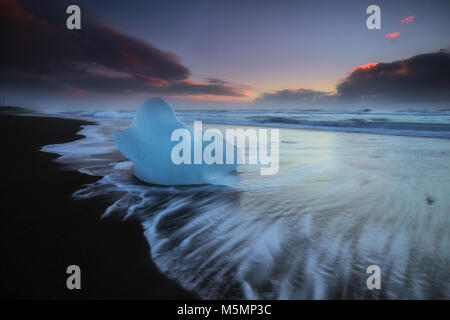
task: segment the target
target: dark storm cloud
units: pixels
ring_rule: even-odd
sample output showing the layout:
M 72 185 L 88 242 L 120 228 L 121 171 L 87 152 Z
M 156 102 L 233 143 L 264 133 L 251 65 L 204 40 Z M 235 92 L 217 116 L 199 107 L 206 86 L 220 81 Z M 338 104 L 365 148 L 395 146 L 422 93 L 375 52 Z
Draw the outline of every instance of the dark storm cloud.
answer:
M 105 92 L 109 93 L 132 92 L 164 92 L 170 94 L 212 94 L 240 96 L 243 91 L 225 82 L 209 82 L 195 85 L 187 82 L 190 73 L 188 68 L 181 64 L 180 59 L 173 54 L 159 49 L 149 43 L 122 33 L 112 27 L 94 12 L 82 6 L 82 30 L 67 30 L 66 25 L 68 3 L 64 1 L 49 0 L 44 2 L 32 0 L 1 0 L 0 5 L 0 27 L 2 31 L 0 37 L 2 46 L 0 52 L 0 82 L 2 86 L 12 90 L 20 88 L 42 89 L 51 92 L 77 89 L 79 93 L 90 92 Z
M 150 77 L 145 78 L 133 76 L 124 77 L 106 76 L 97 75 L 95 76 L 79 74 L 76 75 L 68 74 L 60 77 L 64 83 L 70 83 L 70 88 L 75 88 L 80 89 L 85 92 L 91 91 L 101 93 L 108 93 L 120 91 L 126 93 L 135 93 L 150 92 L 154 94 L 165 95 L 211 95 L 235 97 L 247 97 L 245 90 L 225 82 L 218 84 L 209 82 L 196 82 L 185 80 L 166 82 L 160 79 L 154 79 Z
M 329 94 L 325 92 L 302 89 L 291 90 L 287 89 L 269 93 L 264 93 L 260 98 L 256 99 L 256 103 L 276 103 L 299 106 L 323 106 L 328 105 L 345 106 L 351 103 L 417 103 L 450 102 L 450 54 L 448 50 L 441 50 L 434 53 L 421 54 L 407 59 L 384 63 L 369 63 L 365 65 L 355 67 L 336 87 L 337 94 Z
M 338 84 L 337 89 L 338 94 L 341 98 L 346 99 L 383 100 L 397 102 L 397 101 L 408 102 L 427 102 L 450 101 L 450 54 L 448 50 L 441 50 L 438 52 L 418 55 L 407 59 L 395 61 L 387 63 L 377 63 L 370 67 L 362 68 L 357 68 Z
M 50 1 L 40 2 L 36 7 L 36 1 L 3 0 L 1 4 L 0 21 L 3 32 L 1 37 L 2 45 L 0 65 L 4 68 L 15 68 L 27 71 L 38 71 L 44 74 L 73 71 L 78 72 L 83 71 L 80 65 L 98 64 L 119 71 L 130 73 L 140 73 L 169 80 L 186 78 L 189 74 L 189 70 L 181 64 L 173 54 L 159 50 L 150 44 L 123 34 L 105 25 L 97 23 L 88 10 L 82 10 L 82 29 L 74 31 L 68 30 L 65 25 L 66 13 L 65 15 L 66 3 L 59 1 Z

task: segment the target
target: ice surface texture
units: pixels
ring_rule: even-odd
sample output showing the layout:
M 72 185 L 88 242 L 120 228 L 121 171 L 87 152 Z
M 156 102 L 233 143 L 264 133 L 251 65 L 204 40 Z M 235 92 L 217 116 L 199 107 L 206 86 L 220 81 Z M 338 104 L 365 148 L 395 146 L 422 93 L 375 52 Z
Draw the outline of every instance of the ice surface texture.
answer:
M 172 148 L 179 142 L 171 141 L 172 132 L 180 127 L 186 129 L 190 132 L 191 140 L 191 154 L 194 155 L 194 131 L 192 127 L 186 125 L 179 121 L 172 108 L 162 98 L 153 98 L 147 100 L 137 112 L 133 122 L 130 127 L 122 131 L 118 130 L 113 132 L 113 138 L 121 153 L 127 158 L 133 162 L 135 176 L 146 183 L 165 185 L 187 185 L 210 184 L 226 185 L 236 183 L 241 180 L 236 171 L 237 165 L 225 164 L 181 164 L 177 165 L 172 162 L 171 155 Z M 203 141 L 203 147 L 207 144 Z M 225 157 L 222 162 L 225 163 Z

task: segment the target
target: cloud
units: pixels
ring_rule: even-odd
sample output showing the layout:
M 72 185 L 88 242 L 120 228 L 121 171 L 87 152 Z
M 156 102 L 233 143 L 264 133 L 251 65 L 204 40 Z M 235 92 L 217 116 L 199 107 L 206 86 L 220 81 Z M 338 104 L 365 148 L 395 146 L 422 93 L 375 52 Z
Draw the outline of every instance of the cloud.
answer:
M 333 95 L 328 92 L 305 89 L 300 88 L 298 89 L 285 89 L 281 90 L 271 93 L 263 93 L 260 98 L 255 99 L 255 103 L 261 105 L 269 105 L 273 106 L 276 104 L 280 104 L 283 106 L 295 106 L 299 107 L 306 106 L 315 106 L 330 103 L 332 99 Z
M 379 63 L 375 62 L 370 62 L 372 63 L 366 63 L 368 64 L 358 66 L 354 68 L 353 72 L 360 70 L 366 70 L 374 67 Z
M 190 80 L 179 81 L 172 84 L 172 89 L 179 92 L 185 92 L 194 95 L 198 94 L 215 95 L 221 96 L 240 97 L 247 97 L 248 93 L 246 89 L 248 86 L 237 86 L 221 79 L 209 78 L 206 83 L 190 81 Z
M 162 51 L 148 43 L 123 34 L 118 31 L 104 25 L 97 23 L 88 10 L 83 8 L 82 30 L 68 30 L 65 25 L 65 3 L 60 1 L 47 1 L 38 9 L 32 1 L 2 0 L 0 14 L 1 29 L 9 32 L 2 32 L 2 59 L 0 63 L 3 68 L 15 68 L 26 71 L 35 71 L 44 74 L 53 74 L 59 72 L 79 72 L 91 65 L 99 65 L 119 71 L 129 73 L 139 73 L 168 80 L 185 79 L 189 74 L 189 70 L 179 62 L 178 58 L 171 53 Z
M 414 14 L 400 21 L 401 24 L 408 24 L 412 22 L 413 22 L 414 18 L 415 20 L 415 16 Z
M 379 63 L 369 68 L 360 68 L 355 70 L 337 85 L 337 95 L 342 99 L 358 99 L 375 101 L 377 100 L 414 102 L 450 101 L 450 54 L 448 50 L 440 50 L 438 52 L 418 55 L 407 59 L 395 61 L 387 63 Z
M 147 85 L 151 87 L 161 88 L 162 87 L 166 87 L 170 86 L 170 83 L 168 81 L 161 78 L 153 77 L 140 74 L 135 74 L 134 77 L 135 77 L 140 80 L 141 80 Z
M 388 38 L 392 39 L 397 37 L 401 34 L 398 32 L 392 32 L 394 33 L 385 34 L 385 37 Z
M 450 103 L 450 51 L 444 49 L 437 52 L 418 55 L 405 59 L 386 63 L 380 62 L 373 62 L 357 66 L 342 80 L 337 85 L 335 95 L 327 92 L 302 89 L 286 89 L 263 94 L 254 101 L 260 105 L 283 107 L 307 107 L 311 108 L 322 107 L 348 107 L 356 104 L 361 106 L 367 104 L 387 107 L 392 104 L 398 104 L 425 103 L 426 105 Z
M 9 90 L 31 89 L 44 91 L 50 94 L 64 92 L 81 94 L 98 93 L 122 94 L 131 93 L 159 93 L 171 95 L 208 94 L 228 96 L 245 96 L 245 91 L 241 87 L 224 81 L 217 80 L 194 84 L 187 82 L 191 72 L 173 53 L 161 50 L 148 42 L 125 34 L 117 30 L 95 12 L 82 6 L 82 30 L 67 30 L 66 25 L 66 7 L 70 4 L 64 1 L 50 0 L 43 2 L 32 0 L 1 0 L 0 5 L 0 27 L 2 31 L 0 38 L 1 47 L 0 54 L 0 83 Z

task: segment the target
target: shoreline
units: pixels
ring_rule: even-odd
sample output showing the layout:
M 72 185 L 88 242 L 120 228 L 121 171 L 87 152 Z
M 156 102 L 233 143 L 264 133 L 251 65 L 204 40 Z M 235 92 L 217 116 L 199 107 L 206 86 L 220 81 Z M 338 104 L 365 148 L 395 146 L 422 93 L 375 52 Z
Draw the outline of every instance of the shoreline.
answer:
M 0 230 L 3 253 L 1 268 L 3 279 L 1 297 L 5 299 L 198 299 L 195 295 L 187 291 L 160 272 L 151 260 L 149 246 L 144 236 L 142 227 L 138 221 L 131 220 L 123 221 L 113 217 L 101 219 L 101 215 L 113 199 L 101 199 L 73 200 L 72 195 L 81 185 L 94 182 L 100 179 L 79 172 L 62 170 L 61 165 L 53 161 L 58 155 L 39 151 L 43 145 L 68 142 L 82 138 L 77 133 L 82 125 L 92 122 L 54 117 L 31 116 L 1 113 L 0 118 L 2 134 L 6 138 L 2 140 L 2 148 L 5 152 L 1 165 L 3 211 Z M 67 290 L 66 285 L 66 267 L 73 264 L 81 266 L 81 290 Z
M 119 166 L 109 175 L 111 161 L 122 162 L 111 140 L 111 131 L 125 124 L 105 121 L 95 125 L 84 125 L 87 121 L 59 118 L 25 117 L 1 128 L 14 139 L 3 141 L 8 158 L 3 167 L 14 181 L 5 184 L 5 189 L 12 185 L 17 191 L 8 193 L 19 200 L 7 199 L 7 208 L 25 199 L 30 203 L 18 204 L 22 217 L 8 230 L 11 218 L 6 216 L 5 230 L 12 240 L 1 243 L 19 243 L 6 256 L 5 266 L 14 264 L 11 259 L 23 259 L 19 271 L 10 266 L 9 272 L 29 286 L 55 279 L 54 269 L 58 269 L 58 288 L 44 288 L 56 297 L 101 299 L 138 298 L 173 299 L 181 298 L 232 299 L 355 299 L 437 298 L 449 296 L 445 286 L 435 286 L 436 279 L 448 279 L 448 274 L 440 267 L 449 261 L 447 243 L 435 238 L 448 236 L 448 201 L 445 193 L 448 188 L 448 140 L 436 139 L 421 140 L 414 137 L 388 135 L 376 137 L 371 134 L 355 135 L 349 133 L 311 130 L 283 129 L 283 164 L 276 179 L 266 179 L 251 170 L 243 170 L 246 178 L 236 189 L 217 192 L 207 186 L 194 190 L 165 191 L 157 186 L 143 186 L 135 179 L 129 180 L 129 166 Z M 392 268 L 393 272 L 384 276 L 386 280 L 398 284 L 381 292 L 364 292 L 366 271 L 358 268 L 376 263 L 382 270 Z M 65 267 L 76 262 L 81 266 L 83 278 L 82 289 L 88 292 L 69 292 L 65 287 Z M 46 145 L 55 143 L 55 148 L 44 148 L 49 160 L 44 161 L 36 155 L 27 157 L 23 149 L 38 139 L 35 149 L 39 149 L 46 136 Z M 411 289 L 405 280 L 409 272 L 395 266 L 405 266 L 413 272 L 423 274 L 429 280 L 414 282 L 419 289 Z M 91 189 L 80 187 L 84 194 L 76 202 L 70 198 L 86 180 L 96 181 L 100 177 L 105 177 Z M 290 251 L 305 252 L 292 258 L 281 258 L 280 264 L 288 266 L 284 271 L 272 263 L 276 257 L 285 257 L 287 245 Z M 267 282 L 271 274 L 292 286 L 280 286 L 274 281 L 269 288 L 260 288 L 260 284 Z M 330 237 L 338 240 L 343 250 L 336 261 L 336 248 L 328 246 Z M 118 212 L 103 219 L 98 216 L 113 203 Z M 307 288 L 296 282 L 292 272 L 286 270 L 294 270 L 308 281 Z M 41 221 L 33 221 L 31 230 L 21 231 L 32 217 Z M 35 184 L 23 196 L 24 181 Z M 67 138 L 68 144 L 53 141 L 55 135 Z M 122 207 L 127 209 L 127 221 L 120 221 Z M 425 259 L 434 262 L 425 268 L 418 262 Z M 183 290 L 177 283 L 196 292 L 197 297 Z M 41 275 L 48 270 L 34 270 L 36 261 L 40 263 L 37 269 L 51 268 L 47 275 Z M 309 260 L 313 261 L 313 269 L 301 267 Z M 315 259 L 318 254 L 326 258 L 326 265 Z M 80 180 L 58 179 L 70 174 Z M 249 284 L 252 291 L 245 292 L 242 285 Z M 13 251 L 27 254 L 23 257 L 15 257 Z M 153 208 L 149 215 L 139 209 Z M 65 171 L 67 164 L 78 171 Z M 259 276 L 261 264 L 265 266 L 263 275 Z M 174 203 L 184 203 L 181 211 Z M 32 280 L 22 280 L 20 272 Z M 82 134 L 88 138 L 73 141 Z M 354 283 L 350 288 L 342 285 L 347 282 Z M 338 273 L 328 272 L 331 265 Z M 191 241 L 191 235 L 199 235 L 195 241 Z M 32 244 L 25 246 L 22 237 Z M 41 229 L 49 233 L 42 238 Z M 60 154 L 64 158 L 52 162 Z M 45 170 L 52 163 L 53 171 Z M 261 243 L 270 250 L 261 250 Z M 31 132 L 27 123 L 33 123 Z M 273 240 L 280 245 L 272 247 Z M 319 270 L 320 275 L 309 270 Z M 415 256 L 408 255 L 414 249 Z

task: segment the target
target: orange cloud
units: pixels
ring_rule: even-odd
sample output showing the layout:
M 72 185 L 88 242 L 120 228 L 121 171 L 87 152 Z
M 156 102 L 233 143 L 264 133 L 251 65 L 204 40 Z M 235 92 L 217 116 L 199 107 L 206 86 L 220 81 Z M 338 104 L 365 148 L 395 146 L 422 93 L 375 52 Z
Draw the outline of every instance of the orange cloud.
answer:
M 385 37 L 388 38 L 392 39 L 397 37 L 401 34 L 398 32 L 392 32 L 394 33 L 385 34 Z
M 374 62 L 370 63 L 366 63 L 368 64 L 358 66 L 353 69 L 353 73 L 354 72 L 358 70 L 363 70 L 372 68 L 376 66 L 377 64 L 378 66 L 378 62 Z
M 180 80 L 179 83 L 182 83 L 187 85 L 200 86 L 205 84 L 199 81 L 191 80 L 187 79 L 185 80 Z
M 143 75 L 139 74 L 135 74 L 134 76 L 139 79 L 143 81 L 146 85 L 153 87 L 161 88 L 162 87 L 166 87 L 170 85 L 170 83 L 166 80 L 160 78 Z
M 220 96 L 208 94 L 201 94 L 197 95 L 191 94 L 187 94 L 189 95 L 178 95 L 178 98 L 182 98 L 190 100 L 212 101 L 231 102 L 249 102 L 253 101 L 253 97 L 240 97 L 224 96 Z
M 400 66 L 395 70 L 392 72 L 395 74 L 405 75 L 408 74 L 409 70 L 407 65 L 403 62 L 402 62 Z
M 415 16 L 414 14 L 400 21 L 401 24 L 408 24 L 412 22 L 414 20 Z

